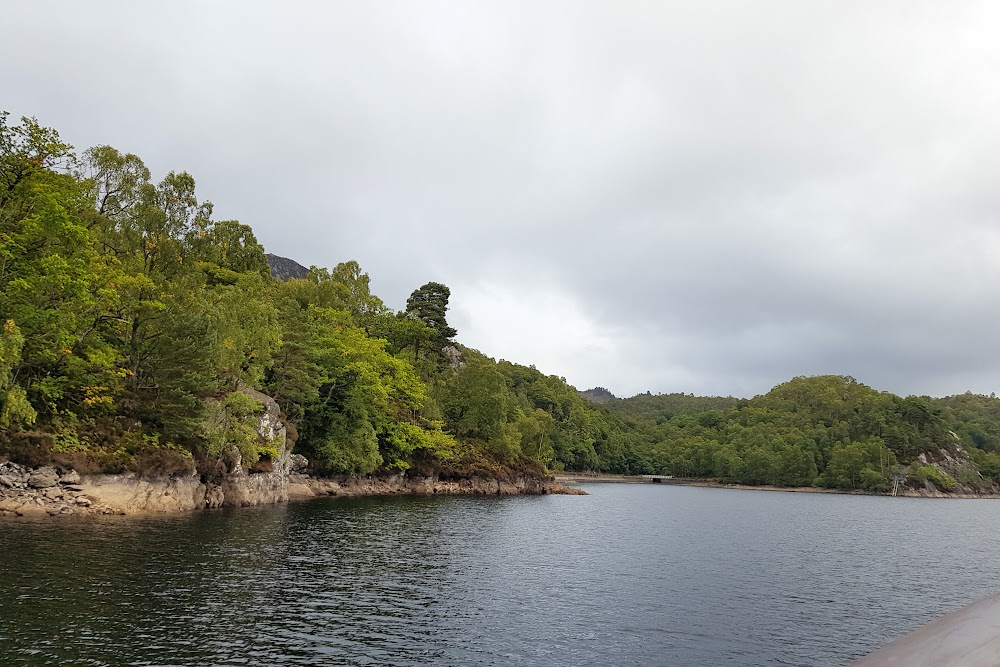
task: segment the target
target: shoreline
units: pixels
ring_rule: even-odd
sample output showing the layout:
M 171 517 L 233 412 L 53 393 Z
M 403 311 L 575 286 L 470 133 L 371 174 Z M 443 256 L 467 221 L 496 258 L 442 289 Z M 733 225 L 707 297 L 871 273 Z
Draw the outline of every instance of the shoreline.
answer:
M 951 493 L 928 489 L 915 490 L 910 488 L 902 489 L 894 496 L 887 492 L 870 492 L 858 489 L 841 489 L 821 487 L 785 487 L 762 485 L 728 484 L 712 480 L 692 478 L 681 478 L 663 479 L 659 482 L 652 482 L 640 476 L 612 475 L 608 474 L 594 475 L 563 473 L 554 473 L 555 482 L 571 485 L 594 483 L 657 484 L 665 486 L 689 486 L 707 488 L 795 493 L 811 493 L 864 496 L 971 500 L 979 499 L 984 500 L 1000 499 L 1000 493 Z
M 552 478 L 521 476 L 505 479 L 476 476 L 442 480 L 436 476 L 411 478 L 403 474 L 359 477 L 345 476 L 322 478 L 284 470 L 270 473 L 232 474 L 214 482 L 203 482 L 195 474 L 155 479 L 144 478 L 133 473 L 118 475 L 81 475 L 71 470 L 61 472 L 49 466 L 30 468 L 4 462 L 0 467 L 0 518 L 41 518 L 55 516 L 139 515 L 145 516 L 186 513 L 225 507 L 244 507 L 279 504 L 322 497 L 350 497 L 400 495 L 585 495 L 586 491 L 564 485 Z

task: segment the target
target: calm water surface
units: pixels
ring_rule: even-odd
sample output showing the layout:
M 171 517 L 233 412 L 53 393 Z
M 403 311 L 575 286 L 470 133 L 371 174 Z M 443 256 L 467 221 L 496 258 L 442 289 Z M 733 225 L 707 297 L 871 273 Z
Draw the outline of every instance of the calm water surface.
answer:
M 328 499 L 286 505 L 158 518 L 116 517 L 0 522 L 0 665 L 595 665 L 839 665 L 932 618 L 1000 588 L 1000 501 L 957 501 L 776 493 L 643 485 L 587 485 L 590 496 Z

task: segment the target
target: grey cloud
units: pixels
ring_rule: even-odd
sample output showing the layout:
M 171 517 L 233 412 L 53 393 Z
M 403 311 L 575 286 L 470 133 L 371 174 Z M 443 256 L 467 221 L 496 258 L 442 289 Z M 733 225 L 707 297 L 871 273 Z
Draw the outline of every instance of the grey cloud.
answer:
M 10 29 L 0 49 L 7 66 L 0 74 L 4 109 L 38 117 L 81 147 L 103 142 L 141 155 L 157 173 L 186 168 L 221 216 L 250 223 L 269 250 L 311 265 L 356 259 L 371 273 L 374 288 L 397 308 L 417 285 L 436 278 L 450 284 L 461 337 L 492 355 L 534 364 L 578 384 L 602 384 L 621 394 L 645 390 L 753 394 L 800 373 L 849 373 L 877 387 L 904 393 L 992 392 L 1000 366 L 993 339 L 1000 324 L 1000 262 L 996 253 L 1000 128 L 995 121 L 1000 92 L 994 69 L 1000 53 L 993 31 L 1000 13 L 991 3 L 771 1 L 761 2 L 593 2 L 174 3 L 161 6 L 122 2 L 21 4 L 8 8 Z M 488 316 L 492 299 L 511 309 L 502 322 Z M 557 303 L 566 317 L 545 317 Z

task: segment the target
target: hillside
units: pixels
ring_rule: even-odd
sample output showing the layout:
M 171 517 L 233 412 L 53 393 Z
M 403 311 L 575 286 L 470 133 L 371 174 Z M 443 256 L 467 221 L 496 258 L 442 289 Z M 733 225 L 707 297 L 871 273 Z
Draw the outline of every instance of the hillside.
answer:
M 579 392 L 580 396 L 596 404 L 605 404 L 619 400 L 615 395 L 605 388 L 601 387 L 595 387 L 591 389 L 585 390 Z
M 616 412 L 644 420 L 648 420 L 660 423 L 679 415 L 690 414 L 712 410 L 728 410 L 738 405 L 741 400 L 731 397 L 706 397 L 683 393 L 653 394 L 647 392 L 611 403 L 607 406 Z
M 55 132 L 26 117 L 17 125 L 0 113 L 0 236 L 3 240 L 0 280 L 0 455 L 29 466 L 48 465 L 85 472 L 134 472 L 145 475 L 199 474 L 207 479 L 237 471 L 266 472 L 280 456 L 282 444 L 257 436 L 250 426 L 272 397 L 287 428 L 287 443 L 308 459 L 310 472 L 327 475 L 434 475 L 506 478 L 518 475 L 544 476 L 548 467 L 609 468 L 627 465 L 618 421 L 585 402 L 565 381 L 461 347 L 457 331 L 446 322 L 451 288 L 432 280 L 414 289 L 403 311 L 390 310 L 369 288 L 369 277 L 354 260 L 308 270 L 290 259 L 265 254 L 252 229 L 236 220 L 212 220 L 212 203 L 199 200 L 193 175 L 175 170 L 156 180 L 140 158 L 103 145 L 78 153 Z M 453 363 L 457 348 L 465 363 Z

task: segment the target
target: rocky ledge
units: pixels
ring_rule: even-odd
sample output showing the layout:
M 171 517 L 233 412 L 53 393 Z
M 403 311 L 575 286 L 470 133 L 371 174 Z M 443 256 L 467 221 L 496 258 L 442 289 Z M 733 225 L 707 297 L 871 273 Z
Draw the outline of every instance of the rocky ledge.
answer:
M 435 476 L 427 477 L 410 477 L 402 474 L 378 477 L 353 477 L 319 478 L 293 472 L 289 477 L 288 494 L 290 499 L 300 499 L 325 496 L 365 496 L 411 494 L 422 495 L 543 495 L 547 494 L 588 495 L 583 490 L 571 487 L 549 480 L 527 477 L 517 477 L 510 480 L 501 480 L 482 477 L 474 477 L 455 479 L 441 479 Z

